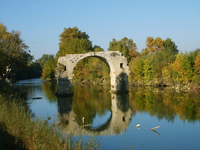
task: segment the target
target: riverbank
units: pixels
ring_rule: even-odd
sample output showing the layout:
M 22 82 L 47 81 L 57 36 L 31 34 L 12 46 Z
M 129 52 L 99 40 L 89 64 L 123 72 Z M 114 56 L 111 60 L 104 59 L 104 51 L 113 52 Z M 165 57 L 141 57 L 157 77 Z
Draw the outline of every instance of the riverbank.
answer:
M 72 136 L 64 136 L 59 132 L 59 128 L 55 122 L 51 125 L 48 124 L 48 119 L 44 120 L 36 118 L 33 120 L 25 101 L 19 97 L 26 94 L 17 90 L 20 90 L 6 83 L 1 82 L 0 91 L 0 132 L 2 140 L 0 138 L 0 149 L 30 149 L 34 150 L 43 149 L 47 149 L 51 150 L 58 149 L 56 150 L 63 149 L 97 149 L 99 145 L 95 143 L 94 139 L 89 140 L 85 144 L 81 139 L 74 141 Z
M 142 80 L 144 81 L 136 80 L 130 80 L 129 78 L 129 86 L 132 87 L 132 86 L 137 87 L 150 87 L 154 88 L 158 87 L 162 87 L 170 89 L 174 89 L 177 92 L 195 93 L 196 93 L 200 94 L 200 85 L 199 81 L 195 82 L 195 81 L 188 83 L 182 83 L 184 84 L 178 83 L 166 82 L 166 83 L 154 81 L 148 81 Z M 108 82 L 90 81 L 82 80 L 84 81 L 74 81 L 73 84 L 80 85 L 110 85 L 110 82 Z

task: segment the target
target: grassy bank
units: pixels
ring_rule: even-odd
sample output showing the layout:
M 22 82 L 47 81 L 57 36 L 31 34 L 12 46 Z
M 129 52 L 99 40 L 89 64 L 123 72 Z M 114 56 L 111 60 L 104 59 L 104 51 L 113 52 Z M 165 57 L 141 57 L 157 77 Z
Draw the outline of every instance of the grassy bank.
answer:
M 19 92 L 16 99 L 15 95 L 11 94 L 12 92 L 10 91 L 12 87 L 7 90 L 5 88 L 3 94 L 1 89 L 0 98 L 0 136 L 1 134 L 0 141 L 0 149 L 19 149 L 42 150 L 55 150 L 74 149 L 97 149 L 98 147 L 93 138 L 85 143 L 81 139 L 74 141 L 72 136 L 63 136 L 59 131 L 57 125 L 49 125 L 47 120 L 36 119 L 32 120 L 31 115 L 24 106 L 24 102 L 19 99 Z M 12 96 L 5 94 L 9 92 Z M 11 90 L 16 90 L 15 88 Z

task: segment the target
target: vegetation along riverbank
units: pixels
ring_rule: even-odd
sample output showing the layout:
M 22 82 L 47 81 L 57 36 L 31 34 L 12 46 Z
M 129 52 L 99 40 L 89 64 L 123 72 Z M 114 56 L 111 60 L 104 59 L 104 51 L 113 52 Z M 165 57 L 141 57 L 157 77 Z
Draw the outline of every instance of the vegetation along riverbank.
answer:
M 185 53 L 181 51 L 173 40 L 169 38 L 165 39 L 158 37 L 146 37 L 146 47 L 139 51 L 138 52 L 137 45 L 133 40 L 126 37 L 121 38 L 123 39 L 117 40 L 114 38 L 110 41 L 108 51 L 120 51 L 127 58 L 130 71 L 129 79 L 130 85 L 134 85 L 169 86 L 178 89 L 199 89 L 200 83 L 200 49 L 198 48 L 195 50 Z M 57 61 L 60 56 L 64 56 L 67 54 L 81 54 L 89 52 L 94 52 L 105 51 L 99 46 L 95 45 L 93 46 L 88 34 L 80 30 L 76 27 L 68 28 L 64 28 L 63 32 L 60 35 L 59 49 L 56 54 L 43 54 L 41 58 L 34 60 L 34 56 L 32 56 L 28 47 L 20 37 L 20 32 L 15 31 L 9 32 L 4 24 L 0 24 L 1 38 L 0 47 L 1 45 L 0 54 L 1 57 L 0 62 L 0 79 L 6 79 L 12 82 L 17 80 L 29 78 L 36 78 L 40 77 L 45 80 L 52 80 L 56 79 Z M 75 67 L 73 73 L 74 74 L 73 79 L 75 83 L 93 83 L 104 84 L 109 82 L 110 80 L 109 68 L 105 62 L 97 58 L 89 57 L 78 62 Z
M 52 150 L 56 149 L 60 150 L 67 149 L 97 149 L 98 145 L 93 138 L 84 143 L 81 139 L 75 141 L 71 135 L 63 136 L 59 131 L 59 127 L 54 123 L 51 125 L 48 124 L 48 119 L 44 120 L 35 118 L 35 120 L 31 119 L 31 114 L 28 108 L 26 103 L 23 98 L 19 98 L 25 96 L 25 92 L 22 91 L 12 86 L 7 83 L 0 81 L 0 92 L 0 149 L 8 150 L 11 149 L 19 149 L 17 150 L 30 149 L 34 150 L 43 149 L 47 149 Z

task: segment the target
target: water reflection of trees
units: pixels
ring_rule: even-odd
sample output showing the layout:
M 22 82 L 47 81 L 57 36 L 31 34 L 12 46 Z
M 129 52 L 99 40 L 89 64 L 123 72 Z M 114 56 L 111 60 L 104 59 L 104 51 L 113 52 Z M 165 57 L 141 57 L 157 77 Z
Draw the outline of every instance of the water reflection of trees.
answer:
M 49 99 L 47 100 L 53 101 L 57 101 L 57 97 L 55 95 L 57 89 L 57 85 L 56 82 L 42 82 L 42 88 L 45 94 L 45 96 Z
M 79 90 L 74 92 L 76 94 L 72 97 L 58 97 L 58 112 L 59 122 L 62 132 L 67 134 L 82 135 L 103 135 L 120 134 L 124 132 L 129 125 L 131 119 L 132 113 L 129 104 L 129 98 L 128 94 L 120 95 L 112 94 L 107 91 L 109 90 L 105 90 L 100 86 L 97 87 L 79 86 L 74 89 Z M 112 113 L 105 122 L 100 122 L 97 126 L 93 126 L 93 122 L 96 115 L 104 115 L 108 110 Z M 84 122 L 82 121 L 84 116 Z
M 149 88 L 131 88 L 132 92 L 130 92 L 130 105 L 132 109 L 133 110 L 139 112 L 148 112 L 153 116 L 157 116 L 158 119 L 162 119 L 164 118 L 169 121 L 173 121 L 176 116 L 177 114 L 181 120 L 186 120 L 191 121 L 200 120 L 200 96 L 198 95 L 191 94 L 187 93 L 179 93 L 173 90 L 168 89 L 156 88 L 153 89 Z
M 106 86 L 96 85 L 93 87 L 83 86 L 77 85 L 79 86 L 74 86 L 73 107 L 75 114 L 80 114 L 82 115 L 77 115 L 77 117 L 76 119 L 79 124 L 82 124 L 82 117 L 88 118 L 85 120 L 85 124 L 87 124 L 91 123 L 96 114 L 100 115 L 100 116 L 105 114 L 109 109 L 110 112 L 111 105 L 110 96 L 111 98 L 109 91 L 108 93 L 109 87 L 110 86 Z

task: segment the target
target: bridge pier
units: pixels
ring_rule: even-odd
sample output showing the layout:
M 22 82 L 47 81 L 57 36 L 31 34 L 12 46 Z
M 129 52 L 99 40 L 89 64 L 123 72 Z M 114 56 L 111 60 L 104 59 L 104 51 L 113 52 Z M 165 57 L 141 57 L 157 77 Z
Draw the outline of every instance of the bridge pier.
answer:
M 59 96 L 72 96 L 73 94 L 72 80 L 68 79 L 67 77 L 63 78 L 59 77 L 57 80 L 57 86 L 58 84 L 57 88 L 57 92 L 56 95 Z
M 111 90 L 110 92 L 115 94 L 128 93 L 129 89 L 128 81 L 128 77 L 126 73 L 122 73 L 118 75 L 117 75 L 113 73 L 112 72 L 110 76 L 111 78 Z

